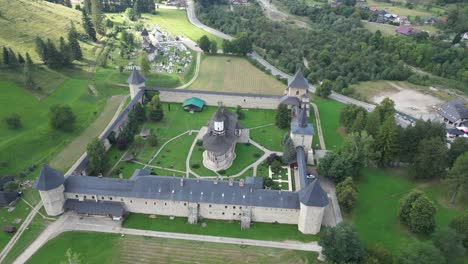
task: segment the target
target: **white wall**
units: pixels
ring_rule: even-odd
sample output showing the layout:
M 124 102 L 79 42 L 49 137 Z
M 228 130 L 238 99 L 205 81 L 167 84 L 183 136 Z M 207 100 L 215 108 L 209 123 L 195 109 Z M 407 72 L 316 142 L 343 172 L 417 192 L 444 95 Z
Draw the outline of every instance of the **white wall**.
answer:
M 306 206 L 301 203 L 300 205 L 300 209 L 298 221 L 298 230 L 305 234 L 316 234 L 321 231 L 320 230 L 322 222 L 325 207 L 318 207 Z

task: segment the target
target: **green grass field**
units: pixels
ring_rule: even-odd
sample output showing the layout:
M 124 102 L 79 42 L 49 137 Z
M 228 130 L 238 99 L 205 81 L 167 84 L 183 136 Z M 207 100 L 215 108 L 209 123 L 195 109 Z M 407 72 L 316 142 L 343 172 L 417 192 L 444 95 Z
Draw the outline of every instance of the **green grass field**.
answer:
M 205 56 L 202 60 L 199 75 L 197 79 L 189 88 L 195 90 L 208 90 L 213 91 L 236 92 L 250 93 L 282 95 L 286 86 L 273 77 L 261 71 L 251 64 L 244 58 L 223 56 Z
M 429 11 L 418 9 L 410 9 L 403 6 L 392 6 L 392 4 L 383 2 L 379 2 L 374 0 L 367 0 L 366 2 L 361 5 L 365 5 L 369 7 L 375 7 L 380 10 L 384 10 L 390 13 L 399 15 L 400 16 L 411 16 L 409 17 L 413 18 L 416 16 L 420 16 L 422 18 L 426 16 L 437 16 Z
M 350 218 L 355 225 L 361 237 L 366 245 L 379 245 L 392 252 L 396 252 L 417 237 L 409 232 L 406 227 L 402 226 L 399 222 L 397 217 L 399 204 L 399 200 L 413 189 L 417 188 L 425 192 L 428 197 L 435 203 L 437 209 L 436 222 L 438 228 L 446 227 L 452 219 L 462 212 L 468 206 L 460 201 L 456 208 L 451 208 L 447 207 L 447 203 L 445 187 L 438 181 L 430 183 L 418 183 L 407 179 L 407 175 L 404 171 L 365 169 L 357 183 L 358 195 L 358 201 L 354 210 Z M 425 240 L 426 237 L 419 237 Z
M 127 228 L 131 228 L 160 231 L 206 235 L 221 236 L 252 239 L 277 241 L 292 240 L 305 242 L 312 241 L 317 241 L 318 236 L 314 235 L 305 235 L 299 232 L 296 225 L 259 223 L 255 223 L 248 229 L 241 229 L 239 221 L 226 221 L 203 219 L 199 224 L 193 225 L 187 224 L 187 218 L 177 217 L 173 220 L 166 216 L 160 216 L 155 219 L 149 218 L 148 215 L 140 214 L 130 214 L 124 221 L 123 226 Z M 201 226 L 202 222 L 207 223 L 206 227 Z
M 344 104 L 328 99 L 324 99 L 314 95 L 312 101 L 317 104 L 319 111 L 322 129 L 324 136 L 325 143 L 328 150 L 335 150 L 339 148 L 344 142 L 345 131 L 341 127 L 339 121 L 340 110 L 344 107 Z
M 35 45 L 34 41 L 37 36 L 46 37 L 58 43 L 60 36 L 66 38 L 70 22 L 73 21 L 77 30 L 84 32 L 81 25 L 81 12 L 61 5 L 54 4 L 44 1 L 39 1 L 17 0 L 13 1 L 7 0 L 0 0 L 0 46 L 7 46 L 11 48 L 16 52 L 20 52 L 24 54 L 28 51 L 34 61 L 39 59 L 35 51 Z M 89 57 L 95 44 L 80 42 L 81 46 L 86 57 Z
M 361 22 L 364 28 L 365 28 L 374 33 L 378 30 L 380 30 L 382 34 L 382 35 L 387 36 L 394 35 L 396 34 L 395 30 L 398 27 L 387 24 L 382 24 L 370 22 Z
M 274 125 L 270 126 L 262 127 L 250 130 L 250 135 L 251 139 L 268 149 L 274 151 L 283 151 L 283 147 L 282 142 L 286 134 L 290 131 L 286 129 L 279 129 Z
M 185 160 L 189 153 L 190 148 L 195 138 L 196 134 L 189 135 L 187 134 L 174 140 L 167 144 L 158 155 L 151 164 L 151 165 L 178 170 L 185 171 L 186 167 Z
M 81 259 L 87 263 L 120 263 L 124 264 L 143 263 L 191 263 L 195 262 L 200 263 L 238 263 L 241 258 L 243 263 L 302 263 L 306 264 L 317 263 L 317 254 L 309 252 L 236 245 L 217 243 L 199 242 L 195 243 L 186 240 L 166 239 L 150 237 L 132 236 L 127 235 L 122 237 L 116 234 L 91 233 L 79 232 L 68 232 L 62 234 L 50 241 L 35 254 L 27 263 L 43 263 L 45 258 L 50 263 L 60 263 L 66 261 L 65 254 L 69 248 L 80 255 Z M 97 241 L 100 243 L 90 243 L 90 241 Z

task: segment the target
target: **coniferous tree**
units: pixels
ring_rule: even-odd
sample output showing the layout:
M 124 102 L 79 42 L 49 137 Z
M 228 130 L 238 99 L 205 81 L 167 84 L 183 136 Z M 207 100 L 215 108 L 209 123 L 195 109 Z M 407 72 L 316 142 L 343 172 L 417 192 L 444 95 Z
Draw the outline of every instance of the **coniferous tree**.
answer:
M 18 60 L 14 52 L 10 47 L 8 52 L 9 56 L 9 65 L 12 67 L 16 67 L 18 64 Z
M 88 168 L 87 166 L 88 172 L 92 175 L 96 175 L 103 174 L 107 168 L 109 164 L 109 159 L 107 154 L 106 156 L 106 150 L 104 145 L 98 138 L 94 138 L 87 146 Z
M 29 57 L 29 60 L 26 60 L 24 65 L 24 69 L 25 87 L 28 89 L 34 89 L 35 85 L 32 75 L 33 67 L 33 66 L 32 62 Z M 29 55 L 30 54 L 27 54 L 27 58 Z
M 25 62 L 25 60 L 21 54 L 21 53 L 18 52 L 18 63 L 20 64 L 24 64 Z
M 284 142 L 283 145 L 283 152 L 282 161 L 284 164 L 288 164 L 295 160 L 296 160 L 296 150 L 294 146 L 294 144 L 289 136 L 287 137 L 286 137 Z
M 461 192 L 462 193 L 468 193 L 468 152 L 466 152 L 459 156 L 454 163 L 453 167 L 449 171 L 446 181 L 448 183 L 451 194 L 451 203 L 454 203 L 457 195 Z
M 94 25 L 95 30 L 101 34 L 104 34 L 103 19 L 102 9 L 101 4 L 101 0 L 91 0 L 91 15 L 92 21 Z
M 47 60 L 47 49 L 46 44 L 40 37 L 36 37 L 35 42 L 36 46 L 35 49 L 37 54 L 38 54 L 42 61 L 46 62 Z
M 68 41 L 72 51 L 73 55 L 73 59 L 77 60 L 81 60 L 83 57 L 80 45 L 78 41 L 78 33 L 75 27 L 73 22 L 71 22 L 70 27 L 68 34 Z
M 53 68 L 57 68 L 63 65 L 63 59 L 62 55 L 57 49 L 54 43 L 49 39 L 47 40 L 46 49 L 46 53 L 47 59 L 46 57 L 46 62 L 49 66 Z
M 83 10 L 82 13 L 82 20 L 83 27 L 85 31 L 92 40 L 95 41 L 97 40 L 96 35 L 96 31 L 90 18 L 85 10 Z
M 8 65 L 10 64 L 9 53 L 8 49 L 5 47 L 3 47 L 2 56 L 3 54 L 3 64 Z
M 72 8 L 72 5 L 70 0 L 65 0 L 64 3 L 64 5 L 70 8 Z
M 33 63 L 33 62 L 28 52 L 26 52 L 26 63 L 28 63 L 32 65 Z
M 73 59 L 73 56 L 71 48 L 65 41 L 63 37 L 60 37 L 59 51 L 61 55 L 62 59 L 62 66 L 66 66 L 70 65 Z
M 276 114 L 275 122 L 277 127 L 282 129 L 287 128 L 290 126 L 291 116 L 290 118 L 290 113 L 286 105 L 284 104 L 280 104 L 278 107 Z
M 151 107 L 150 111 L 149 116 L 151 120 L 157 122 L 162 120 L 164 116 L 164 114 L 160 100 L 158 95 L 154 95 L 151 101 Z
M 84 0 L 83 4 L 83 8 L 84 12 L 88 13 L 86 14 L 91 14 L 92 10 L 91 4 L 91 0 Z
M 397 152 L 397 130 L 395 122 L 393 118 L 387 118 L 387 120 L 382 124 L 377 135 L 376 142 L 377 150 L 380 151 L 380 156 L 379 161 L 380 165 L 386 165 L 393 160 Z
M 148 58 L 148 54 L 146 52 L 142 52 L 141 55 L 141 63 L 140 68 L 141 66 L 141 71 L 145 76 L 149 74 L 151 69 L 151 65 L 149 60 Z

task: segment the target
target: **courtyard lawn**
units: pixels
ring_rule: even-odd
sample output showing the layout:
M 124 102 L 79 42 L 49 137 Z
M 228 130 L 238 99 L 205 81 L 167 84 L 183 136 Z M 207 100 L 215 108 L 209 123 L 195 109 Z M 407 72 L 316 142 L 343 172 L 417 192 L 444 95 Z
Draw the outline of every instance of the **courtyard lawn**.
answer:
M 157 9 L 156 15 L 144 14 L 141 16 L 144 18 L 143 23 L 148 24 L 155 24 L 160 26 L 161 30 L 168 32 L 176 36 L 184 35 L 185 36 L 196 42 L 204 35 L 208 36 L 209 40 L 216 40 L 218 48 L 221 48 L 222 43 L 222 39 L 211 34 L 191 24 L 188 19 L 186 13 L 185 9 L 180 10 L 166 9 Z
M 191 170 L 196 173 L 200 176 L 216 176 L 216 173 L 210 170 L 203 165 L 203 153 L 205 149 L 201 146 L 195 146 L 193 150 L 192 154 L 190 158 L 190 162 Z M 199 168 L 194 168 L 197 167 Z
M 397 217 L 399 205 L 399 200 L 413 189 L 417 188 L 425 192 L 430 199 L 435 203 L 437 209 L 436 222 L 438 228 L 446 227 L 451 220 L 462 212 L 462 209 L 466 209 L 467 205 L 460 202 L 458 209 L 445 207 L 444 203 L 446 196 L 443 185 L 439 182 L 419 184 L 407 179 L 404 171 L 387 170 L 365 169 L 362 174 L 356 185 L 358 190 L 358 200 L 355 208 L 350 218 L 355 225 L 361 237 L 366 245 L 379 245 L 392 252 L 396 252 L 417 237 L 409 232 L 406 227 L 402 226 L 399 222 Z
M 250 138 L 264 147 L 272 151 L 278 151 L 283 152 L 283 146 L 282 142 L 284 138 L 289 132 L 287 129 L 279 129 L 274 125 L 270 126 L 262 127 L 250 130 Z
M 143 169 L 144 166 L 136 163 L 130 162 L 126 162 L 120 161 L 122 162 L 119 162 L 114 170 L 110 173 L 109 177 L 119 178 L 120 174 L 122 174 L 122 178 L 127 179 L 131 177 L 137 168 L 138 169 Z
M 60 263 L 66 261 L 65 254 L 69 248 L 80 255 L 81 259 L 87 263 L 120 263 L 124 264 L 143 263 L 186 263 L 195 261 L 201 263 L 238 263 L 240 258 L 247 263 L 307 263 L 312 264 L 317 262 L 317 254 L 310 252 L 248 246 L 217 243 L 201 242 L 193 243 L 192 241 L 138 236 L 98 233 L 80 232 L 66 232 L 51 240 L 34 255 L 27 263 L 43 263 L 45 258 L 50 263 Z M 91 241 L 99 241 L 99 243 L 88 243 Z
M 345 131 L 340 125 L 339 121 L 340 111 L 345 105 L 341 103 L 328 99 L 324 99 L 314 95 L 312 98 L 312 101 L 317 104 L 319 111 L 322 129 L 324 136 L 325 143 L 328 150 L 337 150 L 344 142 Z
M 186 171 L 186 165 L 185 161 L 189 153 L 190 148 L 196 136 L 195 134 L 190 135 L 186 134 L 172 141 L 165 146 L 151 164 L 155 166 L 177 170 Z
M 240 238 L 277 241 L 292 240 L 305 242 L 318 240 L 318 235 L 305 235 L 299 232 L 296 225 L 259 223 L 255 223 L 248 229 L 241 229 L 239 221 L 227 221 L 203 219 L 200 223 L 195 225 L 187 224 L 187 218 L 177 217 L 173 220 L 166 216 L 159 216 L 155 219 L 149 218 L 148 215 L 140 214 L 130 214 L 123 223 L 123 227 L 168 232 L 172 232 L 205 235 L 232 237 Z M 202 227 L 201 223 L 206 223 L 207 227 Z
M 270 125 L 275 123 L 276 110 L 260 109 L 242 109 L 243 118 L 238 121 L 242 124 L 243 128 L 253 128 L 261 126 Z M 232 109 L 230 110 L 234 111 L 236 110 Z
M 245 59 L 240 57 L 220 56 L 204 56 L 200 66 L 200 71 L 197 79 L 188 89 L 201 90 L 248 93 L 263 94 L 282 95 L 286 86 L 274 78 L 258 69 Z

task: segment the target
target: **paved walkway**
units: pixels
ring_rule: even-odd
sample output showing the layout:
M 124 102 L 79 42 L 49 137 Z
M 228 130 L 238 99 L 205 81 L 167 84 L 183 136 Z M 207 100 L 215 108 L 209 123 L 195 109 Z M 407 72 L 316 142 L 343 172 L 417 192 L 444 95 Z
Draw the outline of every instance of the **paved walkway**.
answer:
M 305 243 L 293 241 L 269 241 L 212 236 L 164 232 L 124 228 L 120 227 L 120 222 L 113 221 L 108 218 L 98 217 L 81 217 L 71 212 L 67 212 L 56 221 L 48 226 L 30 246 L 15 260 L 14 264 L 20 264 L 24 263 L 45 244 L 51 239 L 64 232 L 73 231 L 99 232 L 104 233 L 110 233 L 130 235 L 144 236 L 195 241 L 219 243 L 275 248 L 294 250 L 309 251 L 319 253 L 319 259 L 322 259 L 321 253 L 322 249 L 317 242 L 311 242 Z
M 196 63 L 196 67 L 194 75 L 190 81 L 180 86 L 175 88 L 176 89 L 184 89 L 188 87 L 194 83 L 198 77 L 200 69 L 201 59 L 201 52 L 197 52 Z

